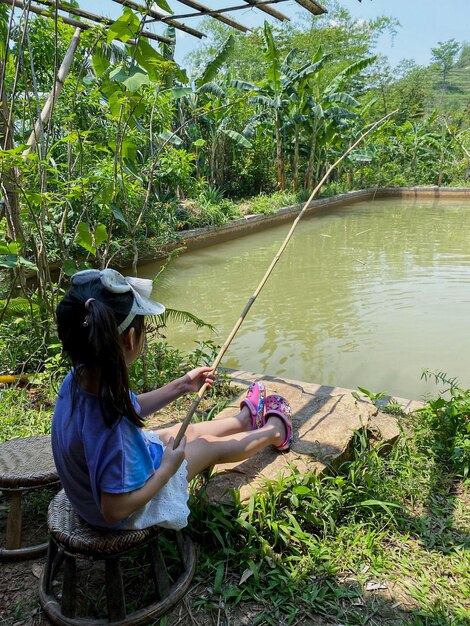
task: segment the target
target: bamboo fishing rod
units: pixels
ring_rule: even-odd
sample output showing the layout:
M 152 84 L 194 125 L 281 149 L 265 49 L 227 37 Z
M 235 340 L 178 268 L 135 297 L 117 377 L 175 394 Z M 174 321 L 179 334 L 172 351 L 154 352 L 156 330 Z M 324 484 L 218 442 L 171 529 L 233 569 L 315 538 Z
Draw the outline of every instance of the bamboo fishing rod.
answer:
M 287 235 L 258 286 L 253 294 L 248 300 L 240 316 L 216 357 L 211 368 L 215 371 L 224 355 L 238 331 L 250 309 L 260 293 L 284 251 L 292 236 L 294 231 L 310 204 L 332 172 L 360 142 L 379 126 L 383 124 L 399 110 L 394 110 L 376 122 L 355 141 L 333 164 L 328 170 L 314 189 L 297 217 L 293 223 Z M 178 446 L 188 427 L 193 416 L 208 387 L 206 382 L 200 389 L 193 401 L 181 425 L 174 442 L 174 449 Z

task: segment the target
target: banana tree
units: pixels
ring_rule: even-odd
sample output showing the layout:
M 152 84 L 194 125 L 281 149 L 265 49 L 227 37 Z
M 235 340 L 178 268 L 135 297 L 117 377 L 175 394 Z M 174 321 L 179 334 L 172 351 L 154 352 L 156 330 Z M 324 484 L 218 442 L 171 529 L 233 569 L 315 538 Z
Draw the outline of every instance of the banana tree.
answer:
M 251 127 L 258 126 L 272 131 L 275 139 L 276 157 L 277 183 L 280 190 L 284 190 L 286 185 L 285 164 L 285 142 L 293 119 L 294 123 L 294 140 L 296 156 L 294 168 L 298 171 L 300 126 L 305 120 L 302 112 L 306 79 L 318 72 L 327 57 L 307 61 L 299 55 L 299 51 L 295 49 L 291 51 L 282 59 L 281 51 L 276 45 L 270 25 L 266 21 L 263 30 L 264 55 L 265 63 L 265 76 L 256 93 L 251 99 L 252 104 L 257 105 L 257 110 L 250 121 Z
M 320 168 L 326 163 L 329 151 L 336 149 L 340 151 L 349 133 L 348 128 L 357 121 L 360 104 L 351 94 L 344 91 L 348 81 L 354 76 L 373 63 L 376 57 L 370 57 L 353 63 L 340 72 L 323 87 L 321 67 L 308 83 L 312 93 L 306 101 L 306 109 L 308 132 L 310 139 L 309 155 L 304 180 L 304 188 L 309 189 L 313 186 L 314 182 L 320 175 Z M 322 56 L 321 49 L 315 55 L 315 59 Z
M 294 64 L 300 56 L 298 49 L 289 52 L 283 64 L 283 71 L 285 75 L 284 88 L 288 97 L 286 121 L 282 129 L 288 134 L 293 134 L 292 167 L 292 186 L 294 191 L 298 191 L 300 167 L 300 154 L 305 151 L 304 129 L 307 125 L 312 104 L 310 83 L 313 76 L 320 71 L 327 59 L 328 55 L 322 55 L 320 51 L 311 62 L 304 63 L 300 68 L 295 68 Z
M 235 41 L 231 34 L 222 44 L 215 55 L 192 81 L 192 87 L 185 92 L 179 102 L 179 126 L 184 126 L 185 148 L 196 151 L 197 174 L 199 178 L 204 173 L 210 182 L 218 186 L 223 184 L 224 168 L 228 145 L 232 144 L 240 148 L 250 148 L 251 144 L 246 134 L 234 129 L 232 107 L 245 97 L 244 92 L 253 88 L 251 85 L 233 80 L 229 74 L 221 74 L 222 67 L 231 54 Z

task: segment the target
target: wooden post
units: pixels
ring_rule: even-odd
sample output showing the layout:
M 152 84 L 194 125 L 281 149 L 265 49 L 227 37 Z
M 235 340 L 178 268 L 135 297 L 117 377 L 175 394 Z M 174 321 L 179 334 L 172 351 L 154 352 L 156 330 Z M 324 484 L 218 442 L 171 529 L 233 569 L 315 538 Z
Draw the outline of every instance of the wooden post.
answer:
M 7 550 L 15 550 L 21 547 L 21 534 L 22 522 L 21 499 L 21 492 L 19 491 L 9 492 L 9 511 L 7 520 L 5 545 Z

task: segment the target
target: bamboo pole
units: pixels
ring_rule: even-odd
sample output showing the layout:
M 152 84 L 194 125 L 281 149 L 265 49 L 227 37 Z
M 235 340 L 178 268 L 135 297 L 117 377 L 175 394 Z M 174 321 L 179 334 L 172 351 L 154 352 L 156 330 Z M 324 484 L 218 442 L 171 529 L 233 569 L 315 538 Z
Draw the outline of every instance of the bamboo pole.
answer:
M 288 244 L 299 222 L 305 213 L 310 204 L 332 172 L 346 157 L 367 136 L 397 112 L 397 109 L 382 118 L 376 122 L 353 143 L 330 167 L 313 191 L 295 220 L 292 225 L 287 235 L 258 286 L 253 294 L 248 300 L 240 316 L 216 357 L 211 368 L 215 371 L 239 329 L 249 311 L 268 279 Z M 204 384 L 199 391 L 193 401 L 181 425 L 174 442 L 174 449 L 178 446 L 208 386 Z
M 23 156 L 27 156 L 33 152 L 37 144 L 40 137 L 41 130 L 50 120 L 54 106 L 58 99 L 66 78 L 70 70 L 77 47 L 78 47 L 81 33 L 81 28 L 76 28 L 70 44 L 58 71 L 55 83 L 42 110 L 39 118 L 36 122 L 27 143 L 28 148 L 23 152 Z
M 67 6 L 62 3 L 55 0 L 36 0 L 41 4 L 69 13 L 69 14 L 84 18 L 94 22 L 101 23 L 109 26 L 113 24 L 115 20 L 107 17 L 89 12 L 77 7 Z M 143 37 L 163 43 L 171 44 L 171 39 L 167 37 L 155 35 L 155 34 L 149 31 L 143 30 L 142 33 Z
M 287 21 L 291 20 L 287 16 L 267 5 L 258 5 L 257 0 L 243 0 L 250 6 L 256 8 L 270 15 L 270 16 L 274 17 L 280 21 Z
M 214 13 L 211 17 L 236 29 L 244 33 L 251 30 L 238 22 L 230 18 Z M 210 8 L 194 0 L 179 0 L 179 2 L 194 9 L 198 11 L 200 15 L 210 14 L 211 12 Z
M 55 7 L 56 3 L 51 1 L 43 2 L 44 7 L 40 7 L 36 5 L 29 4 L 22 0 L 0 0 L 0 4 L 3 4 L 29 11 L 38 15 L 51 19 L 53 16 L 47 7 Z M 73 26 L 82 30 L 89 30 L 95 27 L 95 24 L 91 24 L 59 14 L 58 17 L 64 23 Z M 146 38 L 168 44 L 172 41 L 167 37 L 158 35 L 146 30 L 141 34 Z M 115 20 L 108 19 L 101 16 L 92 17 L 90 12 L 88 19 L 95 22 L 107 24 L 112 24 Z M 74 8 L 58 7 L 61 10 L 68 11 L 73 14 L 79 16 L 83 15 L 84 11 L 75 10 Z M 126 42 L 130 45 L 136 44 L 134 39 L 130 39 Z M 202 37 L 206 35 L 201 33 L 197 36 Z
M 213 9 L 201 10 L 197 12 L 182 14 L 178 14 L 170 16 L 174 19 L 179 19 L 206 16 L 214 17 L 217 15 L 221 15 L 225 13 L 243 10 L 248 8 L 245 2 L 245 4 L 236 5 L 228 7 Z M 260 1 L 257 0 L 255 4 L 250 5 L 254 8 L 260 8 L 267 5 L 273 5 L 288 2 L 291 0 L 264 0 Z M 162 22 L 166 22 L 168 18 L 162 18 Z M 252 30 L 250 27 L 248 30 Z
M 207 36 L 205 34 L 182 23 L 175 21 L 172 17 L 159 12 L 152 8 L 145 7 L 131 0 L 112 0 L 115 2 L 132 9 L 140 13 L 146 13 L 157 21 L 164 21 L 178 29 L 194 36 L 200 39 Z

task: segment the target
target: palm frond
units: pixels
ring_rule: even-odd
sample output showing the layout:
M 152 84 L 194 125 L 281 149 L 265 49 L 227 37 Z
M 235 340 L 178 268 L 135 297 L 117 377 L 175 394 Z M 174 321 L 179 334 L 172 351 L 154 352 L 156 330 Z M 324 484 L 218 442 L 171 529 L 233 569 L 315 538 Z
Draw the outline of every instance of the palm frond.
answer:
M 0 300 L 0 311 L 4 311 L 6 306 L 6 310 L 3 317 L 6 318 L 19 317 L 23 317 L 31 313 L 31 306 L 33 311 L 38 310 L 38 306 L 36 304 L 32 304 L 25 298 L 13 298 L 9 301 L 5 300 Z
M 216 330 L 214 326 L 206 322 L 190 312 L 180 310 L 167 308 L 163 314 L 158 316 L 151 316 L 152 321 L 160 327 L 167 325 L 168 321 L 172 321 L 185 324 L 188 323 L 193 323 L 198 328 L 206 328 L 213 332 Z
M 196 81 L 196 88 L 199 88 L 206 83 L 212 81 L 217 75 L 224 62 L 226 61 L 234 47 L 235 41 L 233 35 L 229 35 L 229 36 L 219 49 L 215 58 L 208 63 L 202 74 Z

